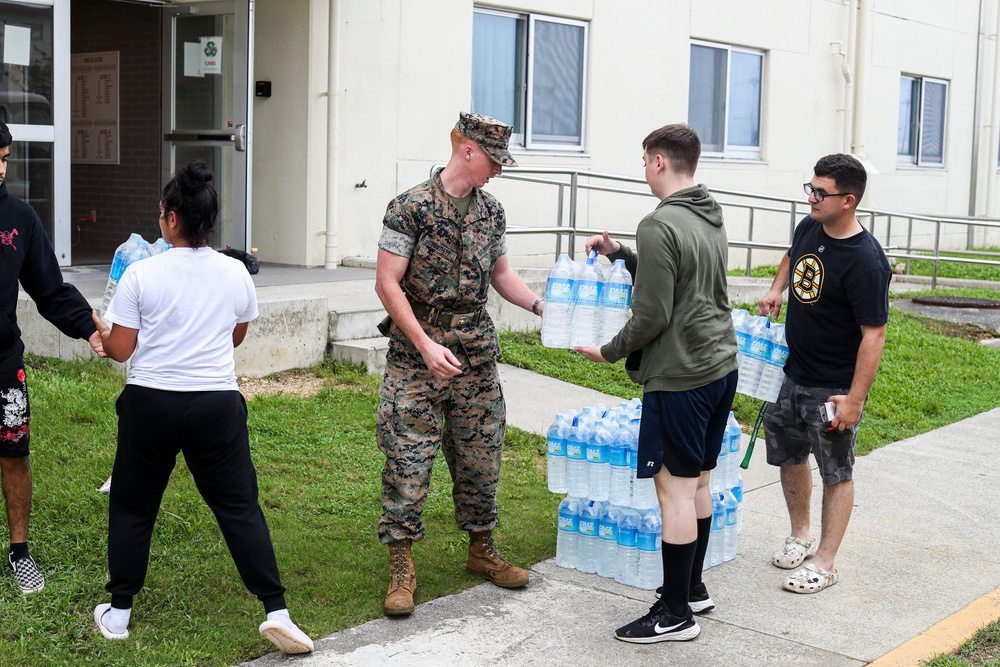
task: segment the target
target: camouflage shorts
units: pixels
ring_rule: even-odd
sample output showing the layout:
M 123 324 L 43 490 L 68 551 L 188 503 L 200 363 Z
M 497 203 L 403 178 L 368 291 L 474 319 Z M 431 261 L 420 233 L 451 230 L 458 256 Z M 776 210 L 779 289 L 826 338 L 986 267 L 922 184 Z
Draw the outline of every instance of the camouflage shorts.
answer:
M 814 454 L 824 484 L 829 485 L 852 479 L 855 443 L 859 424 L 842 431 L 829 431 L 830 423 L 822 421 L 818 407 L 826 402 L 830 396 L 847 394 L 847 388 L 819 388 L 800 385 L 786 376 L 776 401 L 767 408 L 763 421 L 766 442 L 767 462 L 778 467 L 807 463 L 810 451 Z

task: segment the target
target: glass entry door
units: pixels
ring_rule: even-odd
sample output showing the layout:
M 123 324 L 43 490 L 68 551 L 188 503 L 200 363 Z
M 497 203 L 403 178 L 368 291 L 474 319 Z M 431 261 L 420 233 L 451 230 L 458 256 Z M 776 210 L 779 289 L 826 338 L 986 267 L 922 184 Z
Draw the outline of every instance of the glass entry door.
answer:
M 179 168 L 196 159 L 201 159 L 215 171 L 214 185 L 220 197 L 220 219 L 212 245 L 218 248 L 227 245 L 245 250 L 250 244 L 250 201 L 251 153 L 249 139 L 252 110 L 250 76 L 252 69 L 252 0 L 231 0 L 194 4 L 165 10 L 164 35 L 163 178 L 164 182 Z

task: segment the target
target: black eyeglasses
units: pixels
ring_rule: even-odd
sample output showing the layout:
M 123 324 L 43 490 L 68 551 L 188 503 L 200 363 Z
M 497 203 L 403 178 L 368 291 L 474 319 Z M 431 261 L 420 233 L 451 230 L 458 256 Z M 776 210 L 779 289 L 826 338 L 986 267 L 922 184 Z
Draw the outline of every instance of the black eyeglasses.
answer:
M 822 190 L 814 188 L 810 183 L 803 183 L 803 190 L 807 196 L 815 196 L 818 202 L 822 202 L 826 197 L 841 196 L 845 196 L 853 193 L 827 193 Z

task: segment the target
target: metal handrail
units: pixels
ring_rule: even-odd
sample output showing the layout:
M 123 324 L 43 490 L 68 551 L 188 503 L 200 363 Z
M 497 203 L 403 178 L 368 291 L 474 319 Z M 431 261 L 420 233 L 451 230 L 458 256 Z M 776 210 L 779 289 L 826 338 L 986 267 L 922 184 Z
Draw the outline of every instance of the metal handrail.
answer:
M 932 261 L 931 287 L 936 288 L 939 267 L 942 262 L 1000 267 L 1000 261 L 949 256 L 941 251 L 942 227 L 946 225 L 964 225 L 966 238 L 972 238 L 973 228 L 1000 230 L 1000 218 L 983 218 L 968 216 L 938 216 L 866 208 L 858 210 L 858 218 L 878 240 L 876 224 L 884 219 L 885 235 L 879 241 L 887 257 L 907 260 L 906 273 L 910 273 L 911 261 Z M 554 234 L 556 238 L 555 257 L 562 253 L 562 236 L 568 236 L 568 253 L 572 258 L 577 234 L 600 234 L 605 230 L 580 227 L 577 220 L 579 192 L 586 191 L 647 197 L 653 196 L 650 192 L 631 188 L 593 183 L 592 179 L 624 184 L 647 185 L 645 179 L 606 173 L 559 167 L 506 167 L 500 179 L 558 187 L 556 226 L 542 226 L 508 225 L 507 233 L 513 235 Z M 741 240 L 729 239 L 729 247 L 746 250 L 746 276 L 751 275 L 753 250 L 786 251 L 792 241 L 795 227 L 803 215 L 798 212 L 809 205 L 805 200 L 722 188 L 708 188 L 724 209 L 738 209 L 747 211 L 747 239 Z M 754 227 L 759 213 L 788 214 L 789 220 L 787 240 L 781 243 L 754 240 Z M 924 247 L 914 243 L 914 223 L 934 224 L 933 247 Z M 893 220 L 906 220 L 906 245 L 893 244 Z M 971 249 L 946 251 L 986 257 L 1000 257 L 1000 253 Z M 635 239 L 635 232 L 614 231 L 616 237 Z M 430 169 L 432 175 L 445 165 L 437 164 Z M 732 198 L 751 199 L 755 202 L 732 201 Z M 567 216 L 565 199 L 567 190 L 569 198 Z M 776 203 L 780 206 L 762 205 L 756 202 Z

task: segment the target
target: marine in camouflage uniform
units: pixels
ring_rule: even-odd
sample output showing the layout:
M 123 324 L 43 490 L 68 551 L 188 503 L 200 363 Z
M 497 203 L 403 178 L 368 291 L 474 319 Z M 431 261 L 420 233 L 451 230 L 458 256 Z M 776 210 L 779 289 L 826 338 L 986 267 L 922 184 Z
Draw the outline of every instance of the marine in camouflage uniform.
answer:
M 497 522 L 496 496 L 505 430 L 505 406 L 496 365 L 499 346 L 494 324 L 485 309 L 491 283 L 505 299 L 539 314 L 541 301 L 512 270 L 506 257 L 505 216 L 499 201 L 481 189 L 490 178 L 515 163 L 506 149 L 512 128 L 488 117 L 462 113 L 452 134 L 453 156 L 441 173 L 396 197 L 388 206 L 379 245 L 377 291 L 393 323 L 386 329 L 390 342 L 377 417 L 377 443 L 387 460 L 383 471 L 382 514 L 378 527 L 380 542 L 389 545 L 391 581 L 384 608 L 387 615 L 411 614 L 416 583 L 409 545 L 423 538 L 424 528 L 420 516 L 426 502 L 432 467 L 439 448 L 444 452 L 451 473 L 457 526 L 471 533 L 467 568 L 502 587 L 518 587 L 527 584 L 527 572 L 508 563 L 495 549 L 490 535 Z

